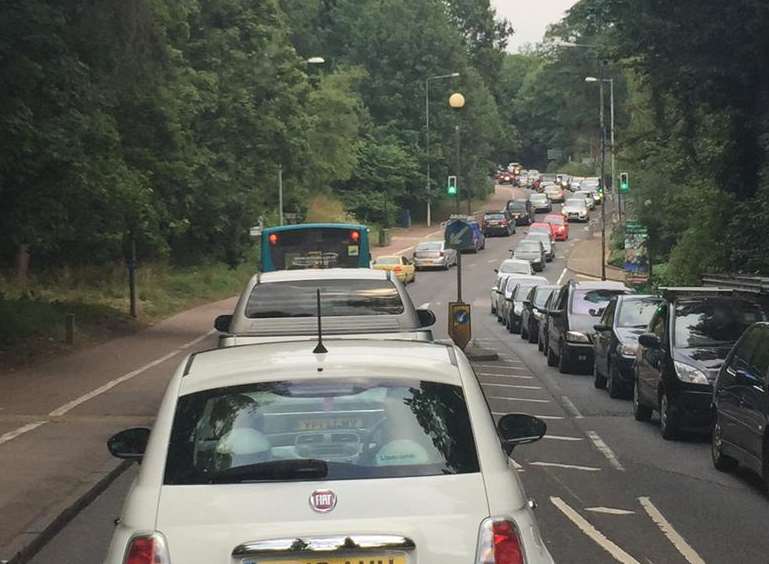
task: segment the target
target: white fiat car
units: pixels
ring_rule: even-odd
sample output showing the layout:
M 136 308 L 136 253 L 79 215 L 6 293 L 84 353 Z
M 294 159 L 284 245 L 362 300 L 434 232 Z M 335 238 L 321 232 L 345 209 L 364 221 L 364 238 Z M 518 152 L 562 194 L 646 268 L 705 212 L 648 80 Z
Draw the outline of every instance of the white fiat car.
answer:
M 459 349 L 441 344 L 410 341 L 325 340 L 325 349 L 312 342 L 267 343 L 200 352 L 183 361 L 169 384 L 153 430 L 134 428 L 114 435 L 107 444 L 114 455 L 143 462 L 128 495 L 106 559 L 106 564 L 301 564 L 377 562 L 392 564 L 476 564 L 549 563 L 553 561 L 541 538 L 534 515 L 509 455 L 515 445 L 535 441 L 545 433 L 545 423 L 531 416 L 515 414 L 502 417 L 496 426 L 468 361 Z

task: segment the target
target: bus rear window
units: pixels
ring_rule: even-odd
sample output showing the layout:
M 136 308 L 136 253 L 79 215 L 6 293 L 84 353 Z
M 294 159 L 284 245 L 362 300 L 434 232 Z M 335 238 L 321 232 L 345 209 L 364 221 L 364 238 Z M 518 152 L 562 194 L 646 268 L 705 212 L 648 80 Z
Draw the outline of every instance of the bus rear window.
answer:
M 245 312 L 246 317 L 251 319 L 297 317 L 313 317 L 317 315 L 316 290 L 320 288 L 321 300 L 321 311 L 323 316 L 397 315 L 404 312 L 403 302 L 394 284 L 386 280 L 327 279 L 329 280 L 309 280 L 278 282 L 256 285 L 250 294 Z
M 315 268 L 356 268 L 360 266 L 361 257 L 360 232 L 347 229 L 310 228 L 282 231 L 271 234 L 268 247 L 274 270 L 285 270 Z

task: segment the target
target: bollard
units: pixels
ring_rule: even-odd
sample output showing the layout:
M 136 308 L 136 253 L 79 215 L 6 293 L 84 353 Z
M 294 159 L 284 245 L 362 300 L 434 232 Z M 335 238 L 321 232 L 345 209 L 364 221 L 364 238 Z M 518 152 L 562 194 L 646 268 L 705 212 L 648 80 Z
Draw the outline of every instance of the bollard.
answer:
M 65 315 L 65 340 L 66 344 L 70 345 L 74 344 L 75 336 L 75 314 L 69 313 Z

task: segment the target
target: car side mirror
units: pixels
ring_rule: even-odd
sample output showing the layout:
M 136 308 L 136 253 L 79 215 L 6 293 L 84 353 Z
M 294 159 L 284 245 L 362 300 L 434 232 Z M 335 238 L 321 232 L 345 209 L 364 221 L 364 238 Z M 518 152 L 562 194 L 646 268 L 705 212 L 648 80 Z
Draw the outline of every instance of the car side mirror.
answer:
M 144 455 L 150 434 L 150 429 L 141 427 L 130 428 L 117 433 L 108 439 L 107 446 L 110 453 L 117 458 L 139 462 L 141 461 Z
M 499 269 L 497 268 L 495 268 L 494 271 L 495 273 L 499 273 Z
M 638 340 L 638 344 L 646 348 L 653 349 L 660 348 L 661 344 L 660 340 L 655 334 L 649 333 L 644 333 L 639 336 Z
M 597 324 L 593 326 L 593 329 L 597 332 L 605 332 L 610 330 L 610 327 L 605 325 Z
M 214 324 L 214 328 L 218 331 L 224 333 L 229 332 L 231 323 L 233 316 L 231 315 L 220 315 L 215 318 Z
M 529 300 L 523 300 L 523 302 L 522 302 L 524 306 L 531 306 L 532 304 L 533 303 Z
M 537 441 L 543 437 L 547 431 L 547 426 L 545 422 L 533 416 L 525 414 L 508 414 L 501 417 L 497 424 L 498 433 L 501 439 L 504 450 L 509 455 L 517 445 L 532 443 Z
M 418 309 L 417 312 L 418 320 L 419 318 L 420 327 L 430 327 L 436 323 L 436 317 L 433 311 L 426 309 Z

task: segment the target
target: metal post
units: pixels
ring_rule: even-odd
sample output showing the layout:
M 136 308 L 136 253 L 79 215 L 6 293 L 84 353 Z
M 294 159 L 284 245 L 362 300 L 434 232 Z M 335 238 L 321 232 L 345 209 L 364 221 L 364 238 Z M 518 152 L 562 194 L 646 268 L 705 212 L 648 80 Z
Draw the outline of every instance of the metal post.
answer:
M 458 123 L 455 127 L 456 149 L 456 164 L 457 188 L 457 192 L 455 200 L 455 205 L 456 213 L 459 214 L 460 210 L 460 196 L 461 192 L 464 188 L 461 179 L 460 143 L 460 126 Z
M 457 302 L 462 303 L 462 255 L 461 250 L 457 249 L 457 263 L 456 267 L 457 273 Z
M 70 345 L 74 344 L 75 336 L 75 316 L 72 312 L 65 315 L 65 342 Z
M 427 227 L 431 227 L 431 173 L 430 150 L 430 116 L 429 105 L 430 101 L 429 90 L 429 84 L 430 80 L 429 78 L 425 80 L 425 88 L 426 96 L 425 100 L 426 110 L 426 156 L 427 164 L 426 187 L 427 202 L 426 209 L 426 219 Z
M 602 60 L 599 64 L 601 73 L 600 78 L 600 118 L 601 140 L 601 184 L 605 197 L 607 193 L 605 184 L 606 138 L 604 99 L 604 64 Z M 606 281 L 606 232 L 605 211 L 606 207 L 605 202 L 601 207 L 601 280 Z
M 280 226 L 284 225 L 283 195 L 283 184 L 282 165 L 279 165 L 278 174 L 279 201 L 279 216 Z
M 616 151 L 615 138 L 615 114 L 614 91 L 614 80 L 610 79 L 610 94 L 611 102 L 610 101 L 611 111 L 611 166 L 612 188 L 613 192 L 617 199 L 616 203 L 618 219 L 621 222 L 622 211 L 621 210 L 620 200 L 621 196 L 618 189 L 616 181 L 615 155 Z
M 129 260 L 128 263 L 129 285 L 129 293 L 130 307 L 129 312 L 131 317 L 138 318 L 138 309 L 137 296 L 138 294 L 136 284 L 136 248 L 135 239 L 132 234 L 130 243 L 131 247 Z

